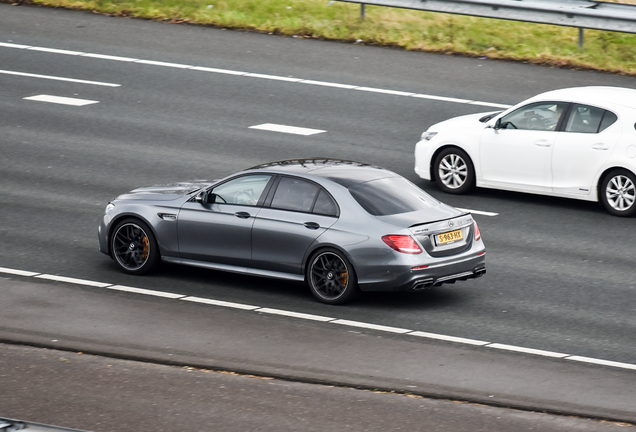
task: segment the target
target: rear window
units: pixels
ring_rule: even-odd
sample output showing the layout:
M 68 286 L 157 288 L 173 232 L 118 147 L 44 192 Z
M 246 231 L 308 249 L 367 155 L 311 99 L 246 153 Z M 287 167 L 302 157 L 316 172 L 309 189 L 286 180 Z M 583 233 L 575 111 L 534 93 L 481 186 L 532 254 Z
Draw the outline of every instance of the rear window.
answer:
M 350 188 L 349 191 L 356 201 L 369 213 L 375 216 L 383 216 L 404 213 L 426 209 L 438 205 L 439 202 L 415 185 L 404 178 L 398 177 L 392 177 L 375 180 L 356 185 Z

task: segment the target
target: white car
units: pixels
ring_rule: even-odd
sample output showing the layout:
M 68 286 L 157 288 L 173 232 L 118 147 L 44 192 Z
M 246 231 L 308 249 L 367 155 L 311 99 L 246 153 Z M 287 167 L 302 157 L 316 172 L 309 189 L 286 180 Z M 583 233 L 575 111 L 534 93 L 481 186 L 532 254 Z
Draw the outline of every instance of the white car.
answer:
M 415 172 L 423 179 L 435 181 L 444 192 L 457 194 L 466 193 L 476 186 L 601 202 L 612 215 L 631 216 L 636 212 L 636 90 L 616 87 L 579 87 L 546 92 L 518 104 L 502 112 L 475 114 L 453 118 L 431 126 L 422 136 L 415 148 Z

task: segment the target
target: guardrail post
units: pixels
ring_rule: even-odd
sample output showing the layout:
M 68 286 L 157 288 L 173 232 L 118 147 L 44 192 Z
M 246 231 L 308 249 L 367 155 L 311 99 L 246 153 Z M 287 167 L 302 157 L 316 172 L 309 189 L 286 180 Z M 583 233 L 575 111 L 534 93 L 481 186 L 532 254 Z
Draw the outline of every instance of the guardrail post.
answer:
M 366 4 L 362 3 L 361 4 L 360 14 L 361 20 L 364 20 L 365 16 L 365 5 Z
M 578 45 L 580 49 L 583 49 L 584 41 L 584 30 L 583 28 L 579 28 L 579 32 Z

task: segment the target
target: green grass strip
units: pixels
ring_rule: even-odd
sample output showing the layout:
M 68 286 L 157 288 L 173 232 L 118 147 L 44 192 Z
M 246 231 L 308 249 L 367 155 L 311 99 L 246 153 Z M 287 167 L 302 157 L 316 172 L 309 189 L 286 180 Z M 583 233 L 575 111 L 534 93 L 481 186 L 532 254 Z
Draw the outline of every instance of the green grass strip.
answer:
M 235 29 L 265 32 L 273 34 L 361 43 L 410 50 L 511 60 L 556 67 L 602 71 L 636 76 L 636 34 L 586 30 L 583 49 L 578 47 L 578 29 L 574 28 L 391 8 L 366 5 L 365 20 L 360 19 L 360 5 L 326 0 L 22 0 L 29 4 L 92 11 L 110 15 L 143 18 L 177 23 L 181 22 Z M 623 0 L 622 3 L 634 3 L 634 0 Z

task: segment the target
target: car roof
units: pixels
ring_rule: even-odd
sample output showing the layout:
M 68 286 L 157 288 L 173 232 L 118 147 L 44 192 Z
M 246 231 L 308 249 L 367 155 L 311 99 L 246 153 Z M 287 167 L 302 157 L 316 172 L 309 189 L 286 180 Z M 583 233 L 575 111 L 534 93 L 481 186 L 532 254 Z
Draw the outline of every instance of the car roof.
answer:
M 330 180 L 348 188 L 354 185 L 383 178 L 394 177 L 399 177 L 399 175 L 391 171 L 375 166 L 359 162 L 339 159 L 323 158 L 307 158 L 305 159 L 292 159 L 273 162 L 262 164 L 248 169 L 249 171 L 256 170 L 267 170 L 268 172 L 298 174 L 302 174 L 307 177 L 316 176 Z
M 547 92 L 538 95 L 532 98 L 534 100 L 545 100 L 549 99 L 587 103 L 602 102 L 634 108 L 636 108 L 636 89 L 605 86 L 588 86 L 586 87 L 579 87 L 560 89 Z

